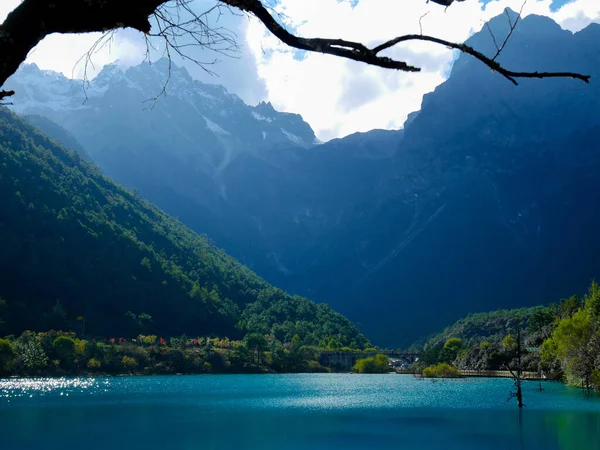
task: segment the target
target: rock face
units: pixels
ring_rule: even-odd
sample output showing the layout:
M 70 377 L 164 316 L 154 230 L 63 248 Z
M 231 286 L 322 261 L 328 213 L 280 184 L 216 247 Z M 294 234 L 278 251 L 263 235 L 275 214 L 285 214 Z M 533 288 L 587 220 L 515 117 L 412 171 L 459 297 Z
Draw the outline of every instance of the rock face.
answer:
M 160 91 L 160 64 L 121 71 L 109 66 L 100 74 L 84 105 L 77 98 L 82 86 L 66 88 L 71 82 L 26 66 L 13 79 L 17 112 L 46 116 L 71 132 L 96 162 L 117 181 L 140 190 L 144 196 L 210 238 L 274 284 L 319 301 L 325 301 L 364 326 L 365 333 L 377 344 L 400 346 L 470 312 L 550 302 L 580 291 L 599 273 L 600 230 L 600 158 L 597 138 L 600 128 L 600 25 L 592 25 L 573 35 L 545 17 L 529 16 L 521 22 L 499 59 L 506 67 L 517 70 L 569 70 L 593 75 L 590 85 L 571 79 L 522 80 L 518 87 L 464 54 L 456 60 L 450 78 L 424 98 L 421 111 L 412 115 L 402 131 L 373 131 L 314 146 L 314 134 L 298 115 L 276 113 L 268 103 L 251 108 L 218 87 L 195 83 L 177 68 L 164 98 L 159 99 L 151 111 L 144 111 L 139 102 Z M 495 50 L 487 29 L 469 39 L 474 47 L 492 56 Z M 490 21 L 495 34 L 503 37 L 507 27 L 505 15 Z
M 18 91 L 13 108 L 16 112 L 44 116 L 70 131 L 96 161 L 109 175 L 119 178 L 123 171 L 137 170 L 141 176 L 152 175 L 171 187 L 187 193 L 194 186 L 180 186 L 184 173 L 217 179 L 240 154 L 256 152 L 280 144 L 303 147 L 310 147 L 316 143 L 315 134 L 299 115 L 276 112 L 270 103 L 262 103 L 255 107 L 249 106 L 220 86 L 201 83 L 193 80 L 185 70 L 163 59 L 152 64 L 144 63 L 126 70 L 114 65 L 105 66 L 99 75 L 89 84 L 79 80 L 70 80 L 59 74 L 40 70 L 34 65 L 24 65 L 8 83 Z

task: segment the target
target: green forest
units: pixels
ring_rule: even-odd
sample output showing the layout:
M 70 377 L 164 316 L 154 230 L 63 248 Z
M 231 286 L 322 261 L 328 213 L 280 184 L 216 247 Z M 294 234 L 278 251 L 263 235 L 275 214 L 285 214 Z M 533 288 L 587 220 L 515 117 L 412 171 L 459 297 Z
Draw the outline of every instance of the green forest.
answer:
M 302 346 L 366 348 L 370 344 L 353 323 L 324 304 L 318 304 L 287 293 L 268 284 L 253 272 L 230 257 L 204 236 L 199 236 L 143 199 L 139 194 L 128 190 L 107 179 L 96 166 L 86 161 L 77 153 L 68 150 L 4 108 L 0 108 L 0 194 L 2 201 L 0 212 L 0 298 L 0 335 L 12 335 L 11 341 L 19 347 L 19 335 L 60 330 L 100 341 L 104 339 L 133 339 L 140 335 L 158 335 L 167 340 L 185 335 L 227 338 L 239 343 L 256 333 L 276 347 L 290 342 L 296 337 Z M 53 353 L 53 347 L 48 344 L 44 352 Z
M 535 372 L 550 380 L 561 380 L 571 385 L 590 390 L 600 390 L 600 287 L 594 280 L 583 297 L 573 296 L 550 305 L 473 314 L 461 319 L 427 341 L 424 346 L 417 367 L 433 377 L 442 369 L 456 377 L 456 369 L 473 370 L 501 370 L 514 369 L 519 336 L 521 340 L 522 354 L 521 370 Z
M 130 374 L 137 375 L 227 373 L 264 373 L 329 372 L 336 369 L 320 363 L 320 348 L 303 345 L 300 337 L 296 334 L 290 343 L 283 344 L 273 336 L 251 333 L 242 340 L 232 340 L 228 338 L 202 337 L 191 338 L 184 336 L 166 339 L 155 335 L 141 335 L 131 339 L 120 338 L 88 339 L 78 338 L 76 333 L 59 331 L 39 332 L 24 331 L 19 337 L 11 336 L 6 339 L 0 339 L 0 376 L 12 375 L 25 376 L 82 376 Z

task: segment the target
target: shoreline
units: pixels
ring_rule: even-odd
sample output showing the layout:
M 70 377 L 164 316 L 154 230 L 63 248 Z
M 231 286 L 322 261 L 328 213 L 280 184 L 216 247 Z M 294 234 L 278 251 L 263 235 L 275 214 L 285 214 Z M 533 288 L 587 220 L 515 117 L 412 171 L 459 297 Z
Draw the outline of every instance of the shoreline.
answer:
M 86 372 L 74 374 L 72 373 L 66 374 L 48 374 L 26 375 L 27 374 L 4 376 L 0 376 L 0 381 L 4 380 L 25 379 L 51 379 L 74 378 L 103 378 L 144 377 L 190 376 L 213 375 L 221 376 L 240 375 L 278 375 L 301 374 L 350 374 L 350 372 L 338 372 L 326 371 L 296 371 L 284 372 L 262 371 L 230 372 L 210 372 L 188 373 L 118 373 L 114 374 L 106 373 L 96 373 Z

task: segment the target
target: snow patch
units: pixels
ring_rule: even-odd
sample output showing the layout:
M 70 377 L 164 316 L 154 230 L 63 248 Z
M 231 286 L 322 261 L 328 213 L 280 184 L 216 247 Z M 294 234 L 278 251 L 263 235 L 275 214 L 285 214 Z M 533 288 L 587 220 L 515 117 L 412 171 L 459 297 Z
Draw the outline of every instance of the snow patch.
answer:
M 302 146 L 304 145 L 304 141 L 299 137 L 293 134 L 282 128 L 281 127 L 281 132 L 292 142 L 298 145 Z
M 272 122 L 272 119 L 268 117 L 263 116 L 255 111 L 252 111 L 252 114 L 255 119 L 259 121 L 265 121 L 269 123 Z
M 207 128 L 213 132 L 213 133 L 225 135 L 231 134 L 222 128 L 217 124 L 213 122 L 206 117 L 202 116 L 205 119 Z

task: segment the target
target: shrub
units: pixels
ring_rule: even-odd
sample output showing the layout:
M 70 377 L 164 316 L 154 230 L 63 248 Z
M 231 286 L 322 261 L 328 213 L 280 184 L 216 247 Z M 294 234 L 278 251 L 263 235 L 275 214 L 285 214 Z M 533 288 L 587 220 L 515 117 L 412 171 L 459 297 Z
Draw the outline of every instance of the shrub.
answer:
M 157 341 L 157 336 L 155 335 L 139 335 L 138 338 L 138 342 L 143 345 L 150 346 L 155 345 Z
M 325 372 L 325 369 L 320 365 L 318 361 L 310 360 L 309 360 L 306 367 L 308 372 Z
M 75 339 L 75 347 L 74 345 L 75 357 L 80 358 L 85 355 L 86 351 L 87 343 L 87 341 L 79 339 Z
M 434 366 L 429 366 L 423 370 L 423 376 L 430 378 L 456 378 L 460 377 L 460 372 L 455 368 L 446 363 L 441 363 Z
M 122 357 L 121 363 L 122 365 L 125 369 L 130 370 L 137 368 L 138 364 L 138 362 L 133 358 L 126 355 Z
M 143 347 L 134 345 L 128 343 L 121 346 L 122 351 L 124 356 L 128 356 L 136 360 L 139 366 L 146 366 L 149 362 L 150 358 L 147 350 Z
M 94 358 L 92 358 L 88 361 L 87 365 L 88 369 L 93 370 L 97 370 L 101 368 L 101 362 L 98 360 Z
M 390 372 L 389 359 L 384 354 L 378 354 L 372 358 L 361 359 L 357 361 L 353 368 L 353 371 L 359 373 L 386 373 Z

